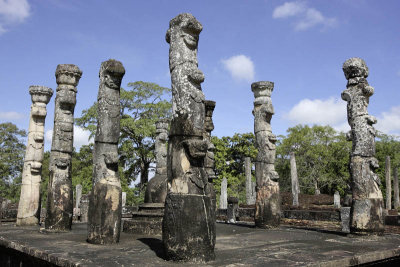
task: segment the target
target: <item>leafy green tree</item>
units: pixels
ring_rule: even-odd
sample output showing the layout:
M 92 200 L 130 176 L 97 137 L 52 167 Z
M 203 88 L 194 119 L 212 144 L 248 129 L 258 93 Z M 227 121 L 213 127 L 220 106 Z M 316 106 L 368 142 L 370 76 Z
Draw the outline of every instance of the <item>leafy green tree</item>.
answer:
M 25 141 L 24 139 L 27 135 L 25 130 L 20 130 L 17 126 L 10 122 L 0 123 L 0 178 L 0 196 L 11 200 L 15 202 L 18 200 L 20 192 L 19 193 L 20 184 L 22 179 L 23 159 L 25 152 L 26 146 L 24 145 Z
M 126 183 L 129 185 L 140 175 L 140 181 L 141 189 L 148 181 L 149 172 L 155 159 L 154 150 L 155 126 L 155 122 L 162 118 L 169 118 L 171 115 L 171 104 L 167 99 L 172 99 L 169 95 L 171 91 L 169 88 L 162 87 L 154 83 L 138 81 L 133 83 L 128 83 L 129 90 L 125 90 L 121 88 L 121 123 L 121 134 L 119 143 L 120 163 Z M 97 120 L 97 101 L 88 109 L 83 111 L 81 117 L 76 119 L 76 124 L 91 132 L 91 136 L 95 135 Z

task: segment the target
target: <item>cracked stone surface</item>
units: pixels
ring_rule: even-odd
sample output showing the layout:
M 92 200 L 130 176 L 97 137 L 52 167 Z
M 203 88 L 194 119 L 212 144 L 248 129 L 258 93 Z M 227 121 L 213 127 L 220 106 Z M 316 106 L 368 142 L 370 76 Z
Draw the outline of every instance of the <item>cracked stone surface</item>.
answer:
M 76 66 L 72 64 L 58 64 L 55 74 L 57 84 L 55 104 L 54 124 L 49 167 L 49 178 L 45 224 L 45 228 L 50 231 L 69 231 L 71 228 L 73 213 L 73 193 L 71 171 L 73 144 L 74 110 L 76 103 L 77 86 L 82 75 L 82 71 Z
M 374 88 L 369 85 L 367 79 L 369 72 L 368 68 L 364 60 L 360 58 L 349 58 L 343 65 L 343 71 L 345 76 L 348 81 L 347 88 L 343 91 L 341 96 L 343 100 L 347 102 L 347 114 L 348 120 L 351 130 L 347 135 L 348 140 L 352 142 L 352 149 L 350 163 L 350 169 L 352 193 L 352 202 L 350 220 L 350 228 L 352 233 L 357 233 L 361 234 L 370 233 L 382 233 L 384 229 L 382 212 L 383 208 L 383 199 L 381 191 L 379 187 L 380 181 L 378 176 L 374 171 L 379 167 L 378 161 L 375 157 L 375 141 L 376 131 L 373 126 L 377 121 L 375 117 L 368 114 L 367 108 L 369 103 L 369 98 L 374 94 Z
M 252 177 L 251 173 L 252 165 L 251 158 L 249 157 L 245 157 L 244 164 L 245 173 L 246 181 L 246 203 L 247 205 L 251 205 L 255 204 L 256 198 L 255 186 L 256 186 L 255 182 L 252 181 Z
M 27 144 L 22 175 L 21 191 L 16 222 L 17 226 L 28 225 L 37 225 L 40 220 L 40 188 L 42 168 L 42 163 L 44 155 L 44 132 L 45 120 L 47 113 L 46 107 L 50 100 L 53 94 L 53 90 L 50 88 L 42 86 L 30 86 L 29 91 L 32 101 Z
M 271 96 L 274 86 L 274 82 L 264 81 L 252 83 L 251 88 L 255 96 L 253 113 L 254 117 L 254 130 L 258 152 L 255 164 L 256 186 L 256 200 L 255 223 L 257 227 L 265 228 L 278 227 L 280 220 L 281 208 L 279 188 L 278 180 L 279 176 L 274 167 L 276 151 L 276 136 L 272 133 L 271 124 L 271 120 L 274 113 Z
M 192 261 L 196 262 L 207 261 L 214 259 L 215 233 L 215 209 L 213 209 L 213 185 L 209 181 L 209 175 L 205 166 L 205 158 L 210 150 L 208 140 L 204 137 L 209 126 L 206 122 L 206 111 L 205 98 L 200 85 L 204 80 L 204 74 L 198 69 L 197 52 L 199 35 L 202 30 L 202 26 L 192 14 L 184 13 L 172 19 L 166 35 L 166 41 L 170 44 L 169 57 L 169 64 L 171 77 L 172 99 L 172 118 L 168 146 L 167 166 L 168 184 L 168 191 L 165 203 L 165 211 L 163 221 L 163 242 L 166 254 L 169 259 L 180 261 Z
M 295 154 L 294 152 L 290 152 L 290 159 L 291 179 L 291 187 L 293 200 L 292 202 L 293 206 L 299 206 L 299 196 L 300 190 L 298 178 L 297 173 L 297 167 L 296 163 Z
M 122 205 L 122 192 L 118 170 L 118 163 L 119 159 L 118 150 L 118 143 L 120 131 L 120 88 L 122 79 L 125 73 L 122 63 L 113 59 L 101 63 L 99 74 L 100 81 L 97 102 L 98 100 L 97 114 L 98 114 L 93 157 L 93 186 L 89 198 L 88 227 L 87 242 L 95 244 L 110 244 L 119 242 L 121 227 Z

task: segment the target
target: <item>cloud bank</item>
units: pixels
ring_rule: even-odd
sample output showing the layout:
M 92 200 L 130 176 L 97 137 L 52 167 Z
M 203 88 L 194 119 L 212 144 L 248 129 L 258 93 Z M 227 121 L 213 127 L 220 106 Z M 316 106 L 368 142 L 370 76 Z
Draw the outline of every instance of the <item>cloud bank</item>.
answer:
M 229 58 L 225 60 L 221 60 L 222 63 L 225 69 L 231 74 L 232 78 L 238 81 L 244 80 L 249 82 L 254 80 L 255 72 L 254 68 L 254 64 L 250 58 L 244 55 L 237 55 Z
M 24 115 L 20 113 L 13 111 L 9 111 L 11 112 L 0 112 L 0 118 L 1 120 L 10 121 L 18 120 L 24 118 Z
M 0 35 L 6 32 L 9 27 L 24 22 L 26 18 L 30 16 L 30 6 L 27 0 L 0 0 Z

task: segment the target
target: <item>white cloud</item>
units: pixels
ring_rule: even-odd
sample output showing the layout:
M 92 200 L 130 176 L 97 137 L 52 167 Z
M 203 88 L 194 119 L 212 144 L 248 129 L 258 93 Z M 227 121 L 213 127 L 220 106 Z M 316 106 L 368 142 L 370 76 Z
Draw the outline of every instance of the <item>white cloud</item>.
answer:
M 400 135 L 400 106 L 395 106 L 390 109 L 390 111 L 386 112 L 382 112 L 380 116 L 376 117 L 378 121 L 375 128 L 382 132 L 387 134 L 391 134 Z
M 317 99 L 313 100 L 307 99 L 303 99 L 292 108 L 288 113 L 284 115 L 284 118 L 289 120 L 296 124 L 307 124 L 311 125 L 315 124 L 324 125 L 329 125 L 339 131 L 346 131 L 351 130 L 347 123 L 347 113 L 346 102 L 340 99 L 332 97 L 325 100 Z
M 25 117 L 24 116 L 24 115 L 20 113 L 12 111 L 10 112 L 0 112 L 0 119 L 9 121 L 14 120 L 18 120 Z M 0 29 L 0 35 L 1 33 L 1 27 Z
M 294 26 L 294 30 L 301 31 L 306 30 L 317 25 L 321 25 L 326 27 L 330 27 L 335 26 L 337 22 L 336 18 L 328 18 L 324 16 L 321 12 L 316 9 L 311 7 L 307 7 L 305 3 L 298 1 L 293 2 L 287 2 L 282 5 L 275 8 L 273 12 L 272 17 L 276 19 L 281 19 L 295 16 L 298 18 Z
M 82 145 L 86 145 L 94 141 L 92 137 L 89 141 L 90 132 L 83 129 L 83 128 L 76 126 L 74 126 L 74 144 L 73 144 L 76 150 L 79 150 Z M 45 139 L 48 145 L 49 143 L 51 148 L 51 146 L 53 131 L 53 129 L 46 131 L 45 135 Z
M 7 31 L 7 27 L 16 24 L 23 23 L 26 18 L 30 16 L 30 6 L 27 0 L 0 0 L 0 35 Z
M 230 73 L 233 78 L 238 81 L 242 80 L 249 81 L 255 80 L 254 79 L 255 73 L 253 61 L 248 57 L 244 55 L 237 55 L 229 58 L 225 60 L 221 60 L 224 66 Z

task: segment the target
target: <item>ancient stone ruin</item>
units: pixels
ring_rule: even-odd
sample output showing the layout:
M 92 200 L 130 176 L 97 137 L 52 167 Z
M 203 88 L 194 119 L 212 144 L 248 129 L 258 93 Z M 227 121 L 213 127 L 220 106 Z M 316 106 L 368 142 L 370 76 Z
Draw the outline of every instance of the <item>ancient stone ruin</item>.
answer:
M 163 240 L 166 257 L 173 260 L 194 261 L 208 261 L 215 258 L 214 250 L 215 242 L 215 213 L 212 202 L 213 194 L 213 186 L 210 182 L 204 164 L 208 149 L 208 141 L 204 139 L 205 123 L 205 98 L 200 86 L 204 79 L 204 75 L 198 68 L 197 53 L 198 39 L 203 26 L 190 14 L 185 13 L 179 15 L 170 21 L 170 27 L 167 32 L 166 39 L 170 45 L 169 60 L 172 88 L 172 117 L 168 148 L 168 191 L 165 204 L 165 212 L 163 220 Z
M 48 188 L 45 228 L 50 231 L 67 231 L 71 230 L 72 219 L 73 215 L 73 193 L 71 171 L 71 166 L 73 146 L 74 111 L 76 103 L 77 86 L 82 75 L 82 71 L 76 66 L 72 64 L 58 64 L 55 74 L 57 85 L 55 105 L 54 124 L 49 169 L 50 174 Z
M 47 87 L 41 86 L 30 86 L 29 91 L 32 102 L 29 126 L 28 141 L 26 148 L 22 177 L 21 191 L 18 209 L 16 226 L 31 225 L 38 225 L 40 218 L 40 212 L 41 208 L 40 201 L 40 187 L 41 181 L 42 163 L 44 155 L 44 128 L 47 111 L 46 107 L 53 94 L 53 90 Z
M 225 176 L 221 182 L 221 188 L 220 197 L 219 208 L 222 209 L 227 209 L 228 204 L 227 199 L 228 198 L 227 193 L 227 178 L 226 180 Z
M 394 170 L 393 188 L 394 196 L 393 198 L 394 202 L 394 209 L 396 209 L 397 210 L 400 206 L 399 186 L 398 172 L 398 168 L 395 167 Z
M 215 148 L 211 140 L 211 133 L 214 129 L 214 126 L 212 118 L 213 112 L 217 102 L 209 100 L 205 100 L 205 111 L 204 134 L 204 138 L 207 142 L 207 151 L 206 156 L 204 160 L 204 167 L 208 177 L 209 189 L 208 193 L 212 200 L 212 209 L 215 213 L 216 207 L 216 195 L 213 186 L 214 179 L 216 179 L 215 169 L 215 165 L 214 152 Z M 215 214 L 211 216 L 215 218 Z
M 255 184 L 252 180 L 251 170 L 252 166 L 251 159 L 250 157 L 245 157 L 244 161 L 244 165 L 246 182 L 246 203 L 247 205 L 251 205 L 255 204 L 256 197 L 255 188 Z
M 385 172 L 386 190 L 386 208 L 387 210 L 391 210 L 392 203 L 391 202 L 391 195 L 392 191 L 391 186 L 391 171 L 390 156 L 386 156 L 385 163 Z
M 271 95 L 275 83 L 266 81 L 252 83 L 251 88 L 255 96 L 253 113 L 254 117 L 254 130 L 258 152 L 255 164 L 256 185 L 256 200 L 255 223 L 257 227 L 266 228 L 275 227 L 279 225 L 280 221 L 281 206 L 278 180 L 279 176 L 274 167 L 276 151 L 276 137 L 272 132 L 271 126 L 270 122 L 274 111 L 271 99 Z
M 297 173 L 297 167 L 296 163 L 295 154 L 294 152 L 290 152 L 290 159 L 291 179 L 291 187 L 293 200 L 292 203 L 293 206 L 299 206 L 299 196 L 300 190 L 298 178 Z
M 120 132 L 120 86 L 125 70 L 121 62 L 111 59 L 101 64 L 99 75 L 100 81 L 98 96 L 97 119 L 97 126 L 93 158 L 93 185 L 89 200 L 88 225 L 88 231 L 87 242 L 97 244 L 109 244 L 119 242 L 121 224 L 122 204 L 122 193 L 118 169 L 118 143 Z
M 342 99 L 347 101 L 347 108 L 348 120 L 351 130 L 347 135 L 348 140 L 352 140 L 352 148 L 350 164 L 350 169 L 352 193 L 352 203 L 350 223 L 350 228 L 352 233 L 369 233 L 373 232 L 378 233 L 384 230 L 382 210 L 383 210 L 383 198 L 379 187 L 380 181 L 375 169 L 379 167 L 378 161 L 375 157 L 375 138 L 376 132 L 373 126 L 377 121 L 375 117 L 368 114 L 367 108 L 369 103 L 369 98 L 374 94 L 374 88 L 369 85 L 366 79 L 368 77 L 369 71 L 364 60 L 360 58 L 349 58 L 343 65 L 344 75 L 348 81 L 347 85 L 347 89 L 342 92 Z
M 169 120 L 163 119 L 156 122 L 156 130 L 155 147 L 156 167 L 155 176 L 148 182 L 146 190 L 144 202 L 147 203 L 164 203 L 166 198 L 167 190 L 167 150 L 168 132 Z

